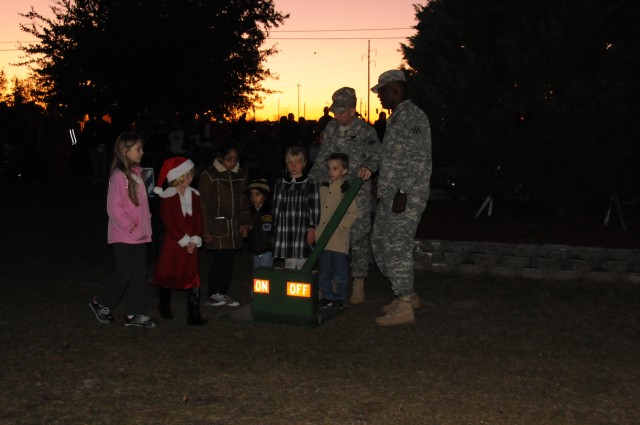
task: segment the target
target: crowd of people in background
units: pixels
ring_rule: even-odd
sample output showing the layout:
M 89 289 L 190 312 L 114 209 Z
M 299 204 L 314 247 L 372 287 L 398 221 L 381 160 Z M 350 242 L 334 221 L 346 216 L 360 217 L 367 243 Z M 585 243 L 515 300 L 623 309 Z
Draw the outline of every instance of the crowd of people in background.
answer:
M 152 167 L 158 173 L 164 159 L 177 155 L 185 156 L 194 162 L 196 183 L 198 176 L 212 163 L 217 145 L 227 140 L 232 140 L 239 145 L 240 161 L 251 178 L 260 175 L 272 181 L 284 173 L 284 154 L 290 146 L 303 147 L 309 156 L 311 165 L 316 156 L 310 152 L 317 151 L 318 141 L 325 119 L 309 120 L 289 114 L 274 122 L 259 122 L 247 120 L 244 116 L 234 122 L 208 120 L 177 116 L 162 119 L 148 115 L 133 124 L 117 118 L 89 115 L 81 122 L 64 118 L 57 108 L 43 109 L 34 105 L 26 105 L 10 107 L 5 103 L 0 103 L 0 144 L 2 148 L 3 160 L 0 172 L 3 176 L 37 180 L 44 169 L 50 181 L 62 182 L 66 178 L 104 185 L 108 179 L 108 169 L 113 157 L 114 142 L 119 133 L 133 130 L 145 139 L 145 154 L 142 167 Z

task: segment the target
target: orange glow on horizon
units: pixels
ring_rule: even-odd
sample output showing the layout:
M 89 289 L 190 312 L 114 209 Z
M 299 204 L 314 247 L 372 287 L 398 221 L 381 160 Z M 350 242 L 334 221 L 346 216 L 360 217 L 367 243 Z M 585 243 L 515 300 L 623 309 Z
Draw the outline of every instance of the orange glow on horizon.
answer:
M 267 59 L 266 66 L 277 78 L 263 82 L 264 87 L 275 92 L 264 97 L 263 101 L 247 111 L 248 119 L 277 121 L 279 117 L 293 113 L 297 120 L 301 116 L 308 120 L 315 120 L 321 116 L 324 107 L 330 105 L 332 92 L 344 86 L 355 88 L 358 101 L 357 110 L 364 118 L 373 123 L 382 109 L 376 96 L 369 91 L 381 73 L 389 69 L 397 68 L 403 63 L 399 45 L 414 33 L 415 17 L 414 0 L 398 0 L 394 2 L 359 0 L 348 2 L 341 0 L 326 0 L 321 4 L 296 0 L 274 0 L 276 10 L 291 15 L 280 28 L 273 28 L 263 50 L 275 46 L 279 52 Z M 18 41 L 33 41 L 33 37 L 19 30 L 19 23 L 26 23 L 26 19 L 18 15 L 28 11 L 31 4 L 37 12 L 46 16 L 51 14 L 52 0 L 32 0 L 28 6 L 20 2 L 1 2 L 0 9 L 0 66 L 10 81 L 13 75 L 26 79 L 28 72 L 27 67 L 16 67 L 10 64 L 20 62 L 22 53 L 15 50 Z

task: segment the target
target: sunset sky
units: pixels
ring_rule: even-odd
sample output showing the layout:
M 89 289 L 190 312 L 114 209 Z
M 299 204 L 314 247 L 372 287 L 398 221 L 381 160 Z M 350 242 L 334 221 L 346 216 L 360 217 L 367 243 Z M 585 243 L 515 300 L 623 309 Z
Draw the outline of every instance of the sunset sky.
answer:
M 397 68 L 402 62 L 399 45 L 415 32 L 411 27 L 416 24 L 413 3 L 425 4 L 425 0 L 328 0 L 317 2 L 304 0 L 275 0 L 276 10 L 291 16 L 282 26 L 273 31 L 265 47 L 277 45 L 279 53 L 269 59 L 267 66 L 279 79 L 265 82 L 265 86 L 280 93 L 266 98 L 261 106 L 256 108 L 256 118 L 275 120 L 280 115 L 291 113 L 315 120 L 322 114 L 323 107 L 331 104 L 331 94 L 340 87 L 347 86 L 355 88 L 358 99 L 358 111 L 365 115 L 370 101 L 371 121 L 375 120 L 380 107 L 377 97 L 367 98 L 371 94 L 368 88 L 376 83 L 379 74 L 388 69 Z M 19 30 L 18 24 L 26 21 L 17 14 L 28 11 L 31 5 L 40 13 L 48 14 L 51 0 L 0 1 L 0 67 L 10 79 L 14 74 L 22 78 L 26 75 L 26 69 L 9 65 L 19 60 L 20 52 L 16 50 L 17 41 L 27 42 L 36 40 Z M 249 118 L 253 118 L 253 111 L 249 111 Z

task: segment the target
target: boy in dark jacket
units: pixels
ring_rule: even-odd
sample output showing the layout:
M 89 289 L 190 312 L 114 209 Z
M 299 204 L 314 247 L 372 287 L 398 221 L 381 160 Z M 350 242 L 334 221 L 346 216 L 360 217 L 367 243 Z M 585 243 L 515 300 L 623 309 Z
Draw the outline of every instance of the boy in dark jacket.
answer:
M 253 261 L 254 269 L 258 267 L 272 267 L 273 263 L 273 218 L 270 205 L 270 188 L 266 179 L 254 179 L 248 187 L 245 192 L 250 198 L 253 205 L 252 212 L 252 223 L 248 241 L 248 248 L 253 257 Z

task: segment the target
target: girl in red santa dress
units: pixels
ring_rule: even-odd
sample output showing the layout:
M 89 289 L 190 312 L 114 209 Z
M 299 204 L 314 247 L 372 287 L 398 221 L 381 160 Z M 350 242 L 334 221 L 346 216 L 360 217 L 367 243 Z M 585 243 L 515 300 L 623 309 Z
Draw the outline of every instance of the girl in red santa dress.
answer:
M 155 280 L 159 293 L 159 311 L 163 319 L 172 319 L 171 304 L 172 289 L 186 290 L 188 311 L 187 324 L 196 326 L 208 323 L 200 316 L 200 295 L 199 258 L 198 249 L 202 244 L 203 226 L 199 192 L 190 186 L 194 175 L 194 164 L 191 160 L 180 157 L 166 159 L 159 174 L 158 185 L 153 190 L 160 196 L 160 217 L 164 227 L 164 235 L 156 268 Z M 161 189 L 166 179 L 169 187 L 165 190 Z

